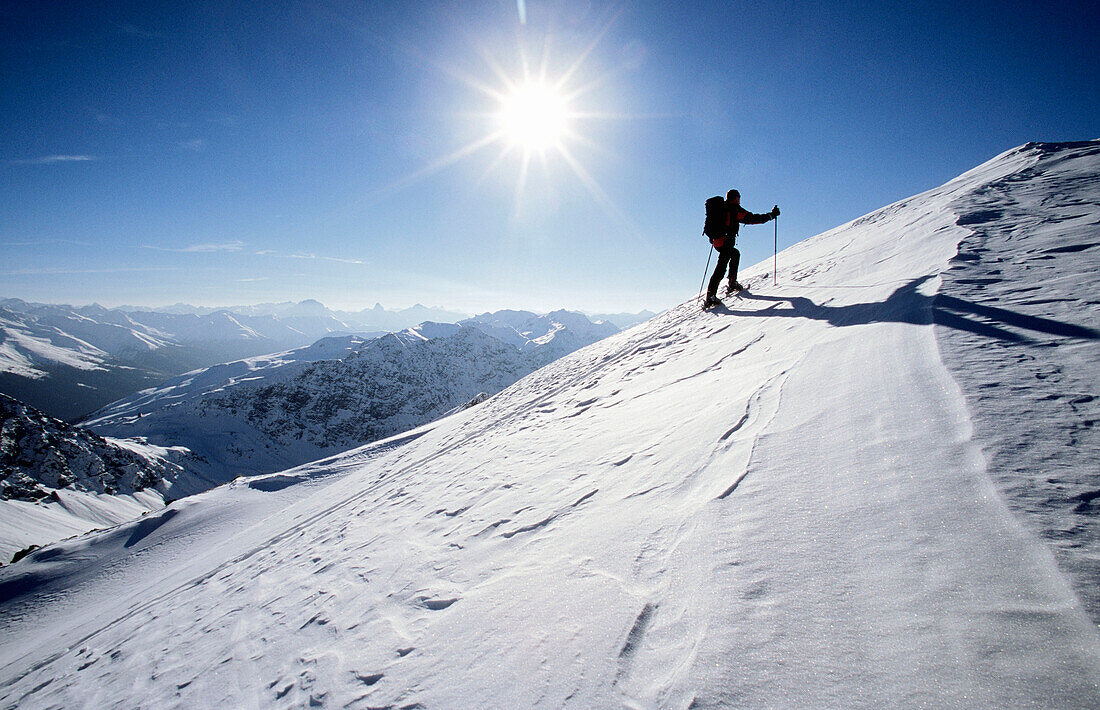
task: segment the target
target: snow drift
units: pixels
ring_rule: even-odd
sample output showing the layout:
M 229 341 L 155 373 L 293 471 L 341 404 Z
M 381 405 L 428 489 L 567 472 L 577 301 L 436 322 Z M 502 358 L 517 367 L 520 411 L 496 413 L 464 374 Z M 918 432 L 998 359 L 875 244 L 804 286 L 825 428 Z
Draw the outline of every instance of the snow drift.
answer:
M 1026 497 L 1004 481 L 1045 475 L 1022 450 L 1043 442 L 1039 463 L 1071 461 L 1074 506 L 1099 489 L 1095 399 L 1097 222 L 1100 143 L 1021 146 L 942 186 L 801 243 L 782 253 L 779 285 L 772 287 L 765 263 L 744 272 L 752 291 L 709 313 L 692 301 L 545 367 L 478 406 L 396 438 L 290 471 L 235 483 L 178 503 L 154 517 L 38 551 L 0 573 L 0 698 L 19 706 L 638 707 L 1099 706 L 1100 637 L 1079 592 L 1096 554 L 1053 556 L 1048 526 L 1072 520 L 1079 549 L 1091 550 L 1096 518 L 1032 487 Z M 1010 289 L 1049 287 L 1048 271 L 1003 263 L 1015 250 L 1088 264 L 1057 285 L 1054 301 L 1037 296 L 989 303 Z M 1004 422 L 1000 414 L 1053 392 L 1067 405 Z M 1041 498 L 1056 512 L 1047 519 L 1027 508 Z M 1026 373 L 1037 366 L 1046 379 L 1037 386 Z

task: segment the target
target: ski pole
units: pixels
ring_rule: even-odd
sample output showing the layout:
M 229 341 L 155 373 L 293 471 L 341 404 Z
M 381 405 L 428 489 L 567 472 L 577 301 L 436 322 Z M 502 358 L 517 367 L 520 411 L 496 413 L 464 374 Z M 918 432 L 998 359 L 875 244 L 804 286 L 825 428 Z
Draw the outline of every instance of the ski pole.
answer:
M 778 231 L 777 227 L 778 221 L 778 215 L 774 219 L 775 224 L 774 227 L 775 234 L 774 235 L 773 262 L 773 285 L 777 285 L 777 259 Z
M 709 264 L 711 257 L 713 249 L 708 249 L 708 257 L 706 266 L 704 270 L 703 278 L 700 285 L 699 292 L 700 297 L 703 291 L 703 286 L 706 280 L 707 273 L 709 270 Z

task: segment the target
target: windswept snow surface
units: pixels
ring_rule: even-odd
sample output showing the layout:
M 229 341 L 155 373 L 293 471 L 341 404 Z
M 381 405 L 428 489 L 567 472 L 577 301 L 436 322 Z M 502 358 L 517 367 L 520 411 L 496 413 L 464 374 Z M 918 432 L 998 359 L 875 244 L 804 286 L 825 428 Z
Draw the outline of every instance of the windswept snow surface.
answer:
M 1100 278 L 1100 169 L 1080 170 L 1081 156 L 1100 157 L 1100 144 L 1092 143 L 1068 151 L 1054 144 L 1032 148 L 1045 157 L 1036 166 L 987 184 L 959 214 L 958 223 L 972 232 L 963 239 L 933 305 L 938 339 L 950 371 L 963 388 L 994 479 L 1006 493 L 1013 509 L 1023 513 L 1054 550 L 1061 565 L 1072 571 L 1075 588 L 1095 623 L 1100 623 L 1100 434 L 1100 379 L 1096 373 L 1100 364 Z
M 180 707 L 948 707 L 1100 707 L 1100 636 L 1072 586 L 1077 567 L 1060 566 L 1039 533 L 1044 522 L 1018 510 L 998 468 L 1009 434 L 971 415 L 966 395 L 982 375 L 960 387 L 945 356 L 989 345 L 990 328 L 1019 329 L 945 297 L 987 308 L 993 293 L 950 292 L 962 244 L 979 237 L 964 217 L 990 197 L 1034 192 L 986 223 L 983 262 L 998 255 L 997 230 L 1033 208 L 1064 216 L 1060 229 L 1021 230 L 1012 237 L 1038 251 L 1095 242 L 1097 203 L 1084 186 L 1100 172 L 1096 143 L 1059 146 L 1030 145 L 1011 151 L 943 186 L 801 243 L 783 253 L 779 286 L 772 286 L 764 263 L 745 272 L 752 291 L 706 313 L 693 301 L 559 360 L 477 406 L 403 436 L 299 469 L 235 483 L 177 503 L 154 517 L 51 546 L 0 573 L 0 698 L 9 706 Z M 1094 260 L 1059 296 L 1093 303 L 1086 308 L 1052 312 L 1030 303 L 1026 315 L 1065 324 L 1027 352 L 1039 361 L 1053 351 L 1096 364 L 1096 335 L 1084 319 L 1095 313 L 1096 257 L 1088 248 L 1063 252 Z M 1096 434 L 1062 409 L 1040 411 L 1031 424 L 1051 448 L 1073 426 L 1084 477 L 1097 471 Z M 1047 286 L 1045 271 L 1004 274 L 1020 287 Z M 984 394 L 992 399 L 1017 361 L 1009 356 Z M 1028 208 L 1039 190 L 1067 195 Z M 1066 386 L 1095 391 L 1094 375 Z

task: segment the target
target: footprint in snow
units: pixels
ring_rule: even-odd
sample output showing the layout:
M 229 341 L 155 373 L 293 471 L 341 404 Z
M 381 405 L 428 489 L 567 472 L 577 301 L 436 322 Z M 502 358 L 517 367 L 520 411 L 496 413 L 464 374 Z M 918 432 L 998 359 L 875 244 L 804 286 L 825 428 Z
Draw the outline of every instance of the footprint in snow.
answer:
M 637 650 L 656 610 L 656 605 L 652 603 L 646 603 L 635 619 L 635 620 L 619 653 L 620 659 L 629 660 Z
M 438 598 L 434 599 L 421 596 L 418 600 L 419 605 L 433 611 L 438 611 L 446 609 L 459 600 L 458 598 L 452 598 L 442 599 Z

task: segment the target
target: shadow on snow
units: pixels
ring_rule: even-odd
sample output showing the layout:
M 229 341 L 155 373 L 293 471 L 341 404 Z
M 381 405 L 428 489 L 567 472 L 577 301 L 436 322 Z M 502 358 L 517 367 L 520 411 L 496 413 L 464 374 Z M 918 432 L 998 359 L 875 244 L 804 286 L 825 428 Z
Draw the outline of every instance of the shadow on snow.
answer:
M 1052 319 L 1028 315 L 997 307 L 982 305 L 944 294 L 928 295 L 920 293 L 919 287 L 933 276 L 927 275 L 913 280 L 897 289 L 884 301 L 837 306 L 820 305 L 808 298 L 800 296 L 770 296 L 746 292 L 742 294 L 742 302 L 755 301 L 770 304 L 758 309 L 733 309 L 723 305 L 713 308 L 714 312 L 744 317 L 774 317 L 803 318 L 825 321 L 837 327 L 887 322 L 908 323 L 918 325 L 935 324 L 973 333 L 984 337 L 1019 343 L 1034 342 L 1032 338 L 1009 328 L 1063 337 L 1091 340 L 1100 339 L 1100 331 Z M 778 307 L 785 303 L 790 303 L 790 309 Z

